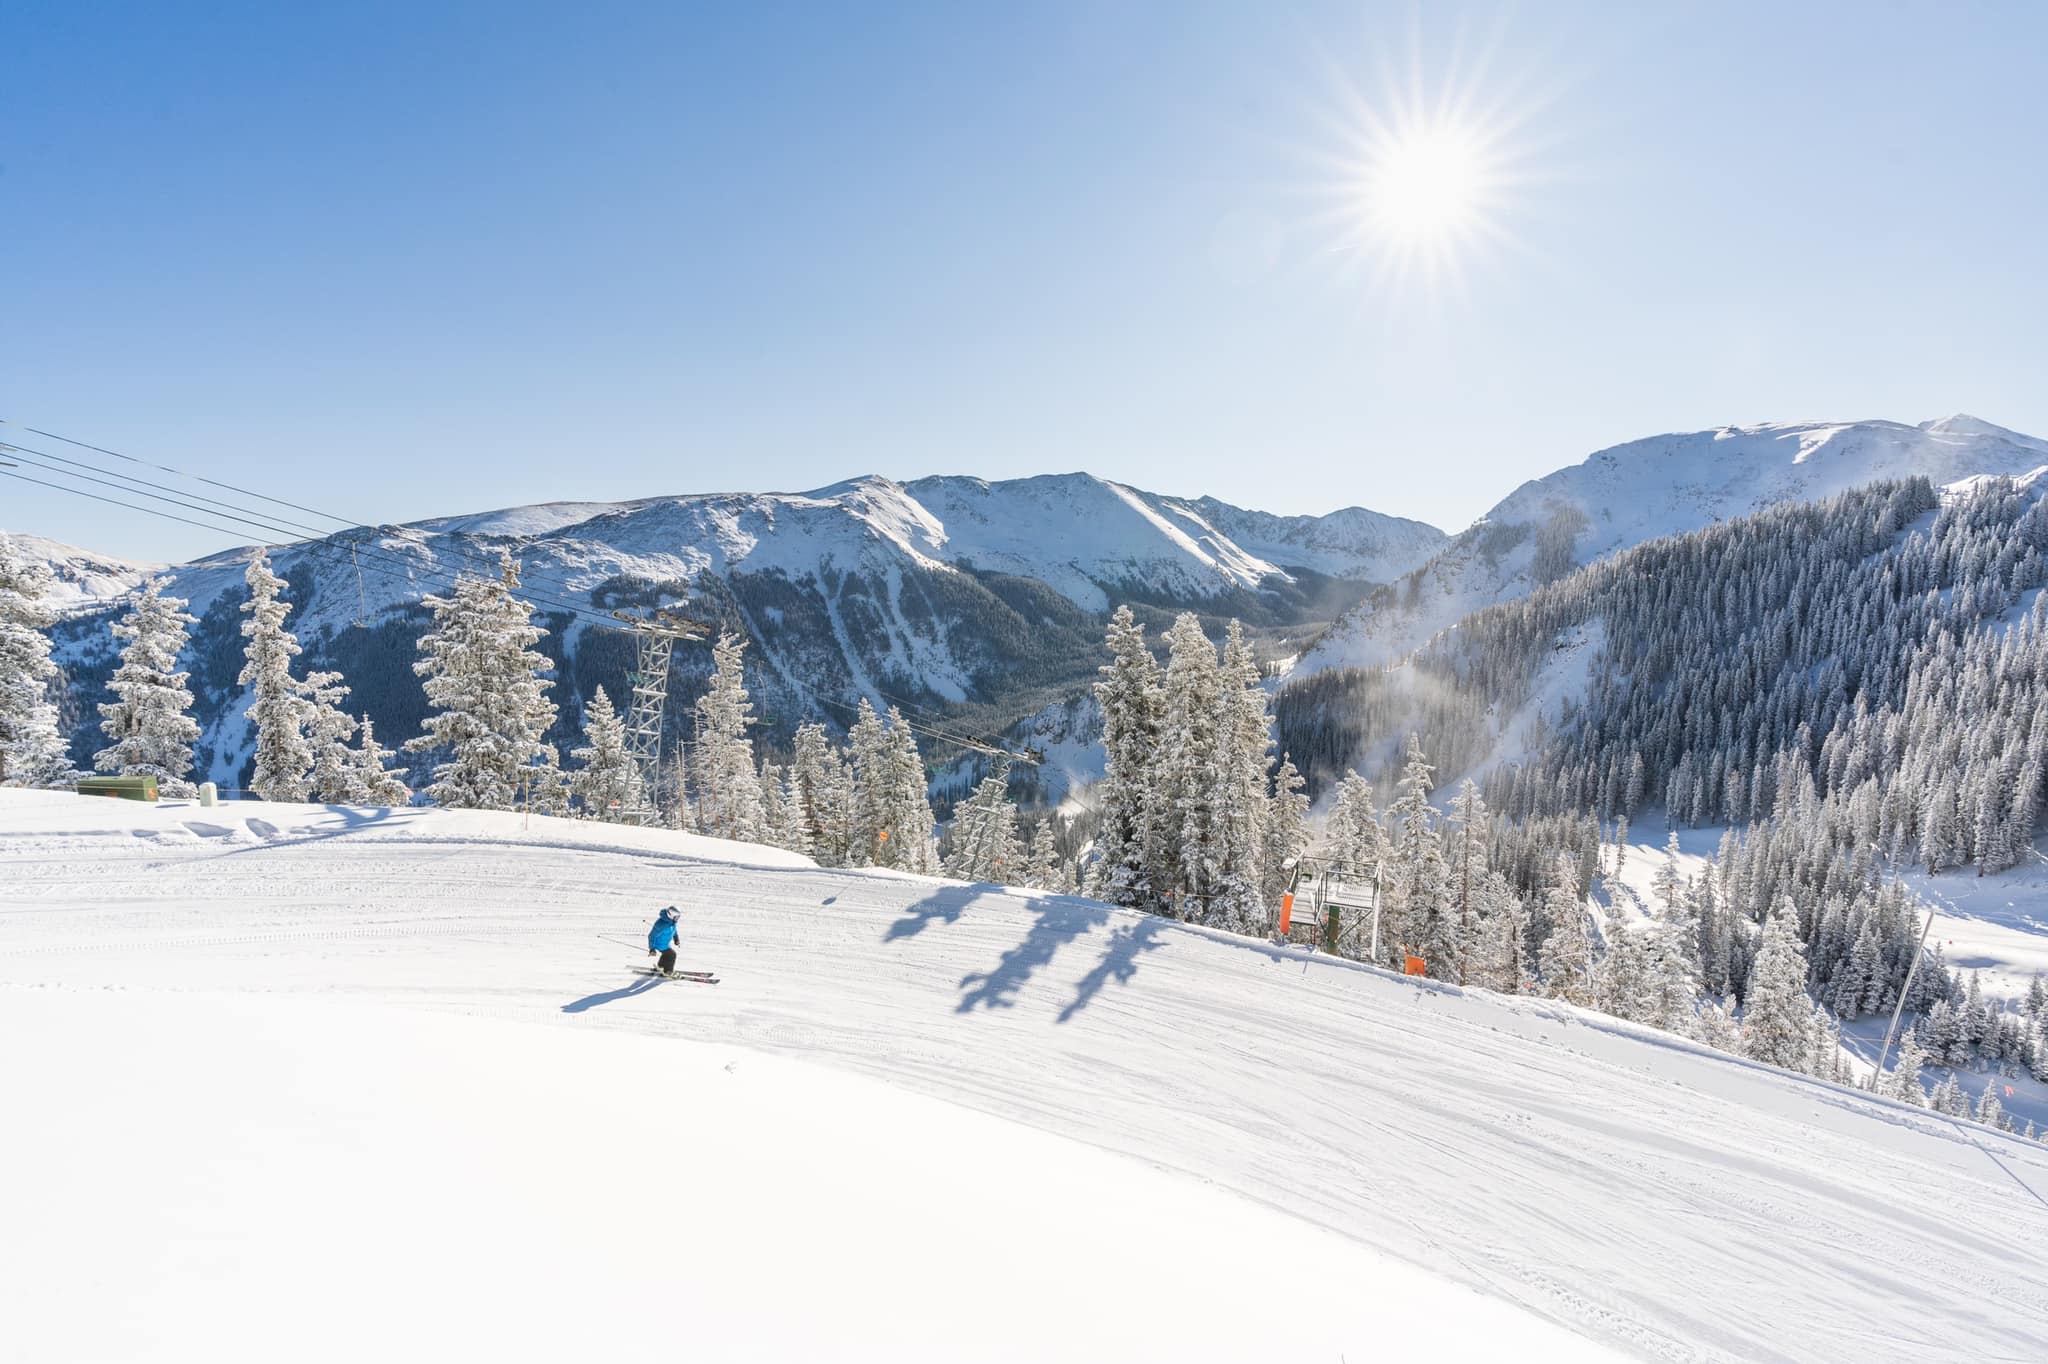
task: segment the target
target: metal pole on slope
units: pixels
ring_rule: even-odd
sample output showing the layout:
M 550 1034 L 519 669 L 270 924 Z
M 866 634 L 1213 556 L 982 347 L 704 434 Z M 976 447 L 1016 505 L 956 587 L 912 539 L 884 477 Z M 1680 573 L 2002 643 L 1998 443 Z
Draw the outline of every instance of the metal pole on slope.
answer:
M 1905 1003 L 1935 917 L 1934 906 L 1926 903 L 1927 918 L 1904 980 L 1901 985 L 1899 996 L 1882 1042 L 1871 1083 L 1873 1093 L 1883 1080 L 1885 1061 L 1896 1032 Z
M 1383 873 L 1384 863 L 1382 858 L 1375 861 L 1373 918 L 1369 961 L 1377 966 L 1379 959 L 1381 914 L 1383 898 Z

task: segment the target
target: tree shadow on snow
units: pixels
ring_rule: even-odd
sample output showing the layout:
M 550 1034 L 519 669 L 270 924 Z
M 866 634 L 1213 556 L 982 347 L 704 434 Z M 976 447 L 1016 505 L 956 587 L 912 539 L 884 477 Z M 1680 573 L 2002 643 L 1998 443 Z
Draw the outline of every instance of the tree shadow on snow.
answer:
M 232 857 L 343 837 L 383 825 L 402 824 L 416 820 L 421 812 L 411 807 L 358 807 L 332 805 L 324 807 L 328 813 L 341 815 L 341 826 L 319 830 L 298 830 L 288 836 L 275 825 L 258 817 L 244 819 L 245 826 L 262 841 L 223 852 L 219 856 Z M 232 812 L 232 802 L 219 808 Z
M 1015 1007 L 1023 988 L 1066 945 L 1125 913 L 1104 904 L 1072 896 L 1043 895 L 1026 901 L 1034 920 L 1023 940 L 1003 954 L 993 970 L 961 977 L 962 993 L 955 1012 Z M 1075 996 L 1058 1014 L 1057 1021 L 1064 1024 L 1084 1010 L 1109 981 L 1127 985 L 1136 973 L 1138 957 L 1160 946 L 1169 921 L 1144 913 L 1116 928 L 1099 963 L 1078 983 Z M 885 943 L 916 937 L 932 926 L 956 924 L 975 899 L 1014 888 L 981 884 L 940 887 L 912 905 L 885 933 Z
M 1079 983 L 1075 997 L 1058 1015 L 1057 1021 L 1064 1024 L 1086 1007 L 1111 979 L 1126 986 L 1136 973 L 1138 956 L 1162 945 L 1160 939 L 1167 921 L 1151 914 L 1113 930 L 1108 948 L 1099 963 Z
M 561 1006 L 561 1011 L 567 1013 L 580 1013 L 598 1006 L 634 997 L 649 992 L 664 982 L 658 976 L 646 976 L 623 988 L 593 994 Z
M 1036 971 L 1048 963 L 1062 946 L 1107 921 L 1111 910 L 1106 906 L 1076 899 L 1058 898 L 1031 901 L 1036 920 L 1022 942 L 1005 953 L 991 972 L 971 974 L 961 979 L 963 994 L 955 1012 L 966 1013 L 977 1007 L 994 1008 L 1014 1007 L 1017 995 Z
M 910 906 L 904 916 L 893 923 L 885 935 L 884 942 L 891 942 L 915 936 L 934 923 L 951 924 L 957 922 L 967 905 L 983 893 L 995 887 L 979 884 L 970 886 L 950 886 L 939 888 Z

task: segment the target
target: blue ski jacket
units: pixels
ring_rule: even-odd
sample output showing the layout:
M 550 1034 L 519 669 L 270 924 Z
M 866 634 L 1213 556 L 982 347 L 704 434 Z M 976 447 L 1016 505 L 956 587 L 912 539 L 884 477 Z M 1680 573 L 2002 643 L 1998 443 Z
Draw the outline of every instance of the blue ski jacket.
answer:
M 677 925 L 675 921 L 666 918 L 657 920 L 649 932 L 647 941 L 649 950 L 657 952 L 667 950 L 677 939 Z

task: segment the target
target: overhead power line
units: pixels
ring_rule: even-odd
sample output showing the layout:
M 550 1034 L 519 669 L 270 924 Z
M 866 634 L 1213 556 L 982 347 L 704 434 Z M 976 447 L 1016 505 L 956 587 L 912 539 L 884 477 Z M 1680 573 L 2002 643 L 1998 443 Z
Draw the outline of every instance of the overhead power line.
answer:
M 262 501 L 334 520 L 343 520 L 333 514 L 279 499 L 241 487 L 160 464 L 154 464 L 124 453 L 23 424 L 0 417 L 0 424 L 28 431 L 33 434 L 149 468 L 200 482 Z
M 228 511 L 252 510 L 235 504 L 186 492 L 166 485 L 124 474 L 33 447 L 0 442 L 0 451 L 15 451 L 95 474 L 107 474 L 124 484 L 157 490 L 169 495 L 185 497 Z M 330 529 L 279 518 L 267 518 L 283 525 L 293 526 L 315 535 L 322 536 L 333 533 Z M 103 481 L 94 477 L 93 482 Z
M 8 473 L 8 477 L 120 507 L 153 515 L 230 535 L 236 532 L 210 524 L 170 514 L 157 509 L 139 506 L 69 486 L 57 484 L 15 473 Z M 19 467 L 11 464 L 7 468 Z
M 279 528 L 274 525 L 239 515 L 219 503 L 212 507 L 197 505 L 202 499 L 188 502 L 177 496 L 170 495 L 168 490 L 162 493 L 143 492 L 125 483 L 63 468 L 46 460 L 59 457 L 36 458 L 41 452 L 15 445 L 0 445 L 0 450 L 20 455 L 24 463 L 59 475 L 137 495 L 148 496 L 172 505 L 242 523 L 260 530 L 275 533 Z M 136 479 L 129 481 L 142 483 L 143 488 L 158 487 Z M 315 532 L 323 537 L 330 532 Z
M 352 529 L 385 529 L 385 524 L 352 517 L 270 496 L 264 493 L 165 464 L 149 461 L 109 448 L 0 417 L 0 426 L 5 426 L 194 482 L 307 514 L 335 523 L 332 528 L 316 527 L 245 507 L 234 507 L 264 518 L 276 525 L 290 526 L 321 536 Z M 467 562 L 474 572 L 488 573 L 489 565 L 478 562 L 463 545 L 460 533 L 447 533 L 450 548 Z M 573 584 L 535 572 L 532 580 L 552 587 L 559 592 L 571 593 L 578 590 Z M 78 461 L 66 461 L 79 467 L 123 479 L 130 476 Z M 141 480 L 132 480 L 167 492 L 178 491 Z M 64 458 L 40 451 L 53 460 Z M 201 501 L 216 501 L 186 493 Z M 215 502 L 229 508 L 235 504 Z M 232 536 L 238 532 L 223 531 Z
M 245 523 L 284 537 L 264 547 L 335 556 L 338 562 L 361 566 L 412 591 L 418 585 L 415 579 L 424 578 L 430 587 L 453 587 L 461 573 L 441 565 L 413 561 L 362 541 L 337 542 L 338 531 L 314 540 L 285 533 L 282 527 L 194 506 L 166 496 L 110 485 L 132 496 Z M 54 490 L 232 536 L 244 534 L 211 522 L 194 518 L 17 473 L 6 476 Z M 596 608 L 563 601 L 527 588 L 522 580 L 521 595 L 538 604 L 578 617 L 591 624 L 610 629 L 630 629 L 630 623 L 605 614 Z M 85 476 L 58 470 L 64 477 L 81 478 Z

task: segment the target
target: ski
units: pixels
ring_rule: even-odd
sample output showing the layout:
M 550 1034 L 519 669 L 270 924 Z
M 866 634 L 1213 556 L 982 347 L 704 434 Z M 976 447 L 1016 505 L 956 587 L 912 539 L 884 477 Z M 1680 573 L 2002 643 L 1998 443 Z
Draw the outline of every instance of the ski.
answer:
M 718 984 L 720 979 L 709 971 L 679 971 L 665 975 L 656 969 L 648 968 L 636 968 L 635 973 L 657 978 L 697 983 Z

